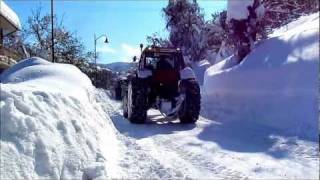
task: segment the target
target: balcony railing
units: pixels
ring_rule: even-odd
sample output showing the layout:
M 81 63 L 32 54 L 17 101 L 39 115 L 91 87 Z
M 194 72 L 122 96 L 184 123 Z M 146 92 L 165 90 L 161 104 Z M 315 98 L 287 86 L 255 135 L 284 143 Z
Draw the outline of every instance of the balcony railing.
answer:
M 22 55 L 17 52 L 13 50 L 0 45 L 0 56 L 5 56 L 11 58 L 15 60 L 20 60 L 22 57 Z
M 17 63 L 16 59 L 17 60 L 19 60 L 23 57 L 20 54 L 14 51 L 9 49 L 2 46 L 0 46 L 0 72 L 4 69 L 8 68 L 13 65 Z

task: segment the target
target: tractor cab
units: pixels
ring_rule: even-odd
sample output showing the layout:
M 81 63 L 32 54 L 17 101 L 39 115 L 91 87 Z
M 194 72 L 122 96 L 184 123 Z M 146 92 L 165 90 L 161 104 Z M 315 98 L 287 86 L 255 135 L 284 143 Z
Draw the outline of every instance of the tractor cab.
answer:
M 144 69 L 149 70 L 152 72 L 154 81 L 163 84 L 167 84 L 176 83 L 179 79 L 179 74 L 180 70 L 184 67 L 184 63 L 182 55 L 180 50 L 178 49 L 169 48 L 151 47 L 147 47 L 142 53 L 139 64 L 139 69 Z
M 180 79 L 180 71 L 184 66 L 182 55 L 179 49 L 168 48 L 152 47 L 147 47 L 142 53 L 139 64 L 139 69 L 149 71 L 152 75 L 149 79 L 153 90 L 158 91 L 150 94 L 157 94 L 161 97 L 166 99 L 170 99 L 175 96 L 178 92 L 178 83 Z

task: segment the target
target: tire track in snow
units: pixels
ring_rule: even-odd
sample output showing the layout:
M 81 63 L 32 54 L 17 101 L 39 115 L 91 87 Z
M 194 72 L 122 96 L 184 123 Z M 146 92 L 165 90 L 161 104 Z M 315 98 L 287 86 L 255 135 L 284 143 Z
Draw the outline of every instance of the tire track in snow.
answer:
M 170 149 L 177 154 L 177 156 L 193 165 L 198 171 L 203 173 L 201 178 L 205 177 L 212 178 L 217 178 L 238 179 L 245 179 L 246 177 L 245 175 L 237 171 L 230 169 L 222 165 L 218 163 L 220 162 L 215 162 L 211 157 L 205 156 L 200 153 L 196 153 L 189 150 L 184 146 L 174 142 L 179 142 L 179 140 L 175 140 L 167 138 L 162 137 L 160 138 L 154 138 L 153 140 L 157 145 L 155 146 Z M 212 154 L 213 156 L 216 154 Z M 198 178 L 200 177 L 196 177 L 194 178 Z
M 195 151 L 195 149 L 191 149 L 189 144 L 195 144 L 201 146 L 206 145 L 198 141 L 192 140 L 184 140 L 187 138 L 193 138 L 193 136 L 196 136 L 198 131 L 201 131 L 202 123 L 207 123 L 207 120 L 202 117 L 200 117 L 198 121 L 199 126 L 191 132 L 187 132 L 181 131 L 180 133 L 176 133 L 169 135 L 156 135 L 148 139 L 148 141 L 139 142 L 142 146 L 151 148 L 155 149 L 153 156 L 158 158 L 160 160 L 167 159 L 163 161 L 170 164 L 176 169 L 181 169 L 186 177 L 195 178 L 208 178 L 247 179 L 246 175 L 240 172 L 227 167 L 211 157 L 216 156 L 227 156 L 222 152 L 211 152 L 208 155 L 207 149 L 200 148 Z
M 122 152 L 119 152 L 120 156 L 118 158 L 118 165 L 122 172 L 117 178 L 135 178 L 133 179 L 142 178 L 149 178 L 156 179 L 154 178 L 167 179 L 172 179 L 183 178 L 183 173 L 175 169 L 168 167 L 165 165 L 160 163 L 160 161 L 156 159 L 152 156 L 139 145 L 135 140 L 120 133 L 118 131 L 111 121 L 111 125 L 118 140 L 120 148 L 118 149 Z M 96 95 L 96 98 L 99 103 L 100 100 L 100 105 L 106 115 L 117 119 L 112 119 L 114 120 L 124 121 L 126 119 L 114 116 L 117 112 L 118 114 L 119 106 L 117 109 L 112 103 L 107 95 L 105 91 L 99 90 Z M 103 98 L 106 101 L 101 101 Z
M 156 135 L 149 138 L 144 138 L 144 140 L 135 140 L 122 134 L 114 127 L 118 134 L 120 141 L 125 142 L 125 146 L 127 149 L 126 155 L 132 159 L 126 163 L 127 159 L 121 162 L 121 166 L 130 169 L 133 163 L 137 171 L 141 166 L 149 165 L 145 162 L 150 160 L 155 162 L 152 162 L 158 169 L 156 173 L 152 169 L 145 169 L 143 173 L 139 172 L 137 175 L 133 172 L 128 173 L 137 177 L 155 177 L 166 178 L 170 177 L 181 178 L 197 178 L 201 177 L 222 178 L 227 178 L 236 179 L 245 178 L 245 175 L 237 171 L 228 168 L 216 162 L 211 158 L 203 155 L 200 153 L 196 153 L 189 150 L 184 146 L 177 143 L 181 137 L 173 135 L 168 136 L 166 135 Z M 109 108 L 108 113 L 111 117 L 113 121 L 128 121 L 120 115 L 120 110 L 121 106 L 120 103 L 110 100 L 109 97 L 105 97 Z M 205 118 L 200 117 L 199 121 L 205 121 Z M 173 169 L 175 169 L 175 171 L 168 172 Z M 133 160 L 132 157 L 136 157 Z M 137 162 L 140 163 L 138 166 Z M 169 172 L 170 176 L 167 175 Z
M 124 158 L 120 160 L 120 166 L 126 170 L 127 178 L 151 178 L 170 179 L 183 178 L 183 174 L 181 171 L 168 167 L 164 164 L 163 164 L 158 160 L 154 158 L 154 157 L 144 150 L 144 147 L 142 147 L 133 140 L 124 136 L 119 135 L 119 140 L 123 142 L 125 146 L 126 150 L 124 154 Z

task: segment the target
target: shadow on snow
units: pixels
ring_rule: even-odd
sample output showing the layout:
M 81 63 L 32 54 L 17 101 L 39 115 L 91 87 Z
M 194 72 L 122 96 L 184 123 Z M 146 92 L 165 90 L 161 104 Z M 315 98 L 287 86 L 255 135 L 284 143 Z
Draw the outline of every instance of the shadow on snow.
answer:
M 184 131 L 191 130 L 197 126 L 194 124 L 180 124 L 179 121 L 174 121 L 166 119 L 166 118 L 159 114 L 155 114 L 149 115 L 148 113 L 148 118 L 145 124 L 131 124 L 128 119 L 124 118 L 121 113 L 116 112 L 110 116 L 115 126 L 118 130 L 121 133 L 127 136 L 137 139 L 147 138 L 148 137 L 160 134 L 171 134 L 177 131 Z
M 202 132 L 198 136 L 199 140 L 210 141 L 216 143 L 222 148 L 228 150 L 238 152 L 247 152 L 251 153 L 260 152 L 265 153 L 275 158 L 284 158 L 288 156 L 289 148 L 296 146 L 298 146 L 297 139 L 299 139 L 311 142 L 318 143 L 319 139 L 318 133 L 311 137 L 302 136 L 288 133 L 283 130 L 280 130 L 260 124 L 251 120 L 243 119 L 244 116 L 238 115 L 240 112 L 223 112 L 225 116 L 221 116 L 221 109 L 213 99 L 213 105 L 207 104 L 207 113 L 203 111 L 202 115 L 206 118 L 215 120 L 217 123 L 212 123 L 204 128 Z M 243 64 L 250 64 L 250 66 L 238 66 L 243 69 L 250 68 L 247 70 L 263 67 L 267 68 L 274 67 L 276 70 L 287 64 L 288 55 L 297 44 L 300 45 L 295 48 L 299 51 L 305 46 L 312 43 L 318 39 L 313 36 L 309 36 L 303 39 L 298 41 L 294 44 L 290 41 L 286 42 L 278 37 L 271 38 L 264 43 L 265 49 L 258 48 L 248 56 L 252 56 L 262 58 L 258 61 L 253 63 L 247 61 L 258 60 L 251 57 L 244 60 Z M 309 67 L 308 68 L 316 66 L 316 62 L 310 62 L 299 58 L 296 63 L 288 65 L 290 71 L 294 67 Z M 244 79 L 243 80 L 250 78 L 251 81 L 258 81 L 257 77 L 249 77 L 242 75 Z M 301 102 L 297 101 L 291 104 L 296 107 L 301 107 Z M 278 49 L 278 53 L 265 53 L 273 49 Z M 233 115 L 232 119 L 226 119 L 230 114 Z M 292 125 L 287 127 L 296 128 L 292 122 Z M 241 83 L 241 81 L 234 80 L 236 81 L 233 83 Z M 290 40 L 292 40 L 297 37 L 293 36 Z M 299 76 L 299 72 L 293 75 Z M 202 109 L 206 108 L 204 103 Z M 263 82 L 262 86 L 268 82 Z M 235 104 L 230 104 L 230 106 L 235 106 Z M 256 118 L 260 118 L 258 114 Z M 272 117 L 273 113 L 269 115 Z M 275 44 L 278 47 L 274 47 Z

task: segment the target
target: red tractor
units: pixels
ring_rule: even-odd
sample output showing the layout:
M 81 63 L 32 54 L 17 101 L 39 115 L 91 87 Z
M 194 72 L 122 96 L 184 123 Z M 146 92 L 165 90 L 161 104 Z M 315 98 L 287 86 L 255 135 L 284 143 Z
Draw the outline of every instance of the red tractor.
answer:
M 200 107 L 200 102 L 201 98 L 199 85 L 191 68 L 186 66 L 181 52 L 179 49 L 156 47 L 146 47 L 142 52 L 137 69 L 134 73 L 127 77 L 126 83 L 123 87 L 123 113 L 124 117 L 128 118 L 131 123 L 136 123 L 140 124 L 145 122 L 147 117 L 147 110 L 151 108 L 157 109 L 165 116 L 172 119 L 179 118 L 181 123 L 195 123 L 199 117 Z

